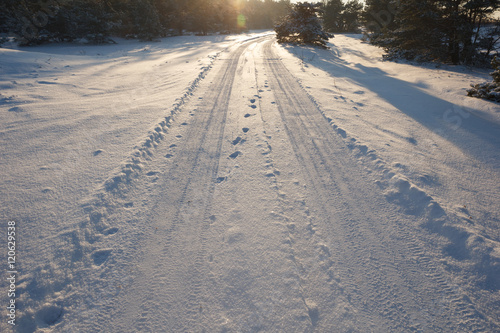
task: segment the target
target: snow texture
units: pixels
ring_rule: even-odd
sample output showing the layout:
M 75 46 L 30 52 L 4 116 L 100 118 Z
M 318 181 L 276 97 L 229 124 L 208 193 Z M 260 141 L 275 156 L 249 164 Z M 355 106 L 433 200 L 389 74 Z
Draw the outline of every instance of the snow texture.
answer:
M 500 330 L 500 196 L 500 116 L 498 104 L 465 96 L 470 83 L 488 79 L 488 72 L 457 66 L 429 66 L 382 61 L 382 50 L 360 41 L 361 35 L 336 35 L 324 49 L 302 46 L 282 46 L 269 31 L 236 36 L 172 37 L 153 44 L 118 39 L 115 45 L 92 46 L 79 44 L 0 49 L 0 137 L 2 149 L 0 189 L 2 230 L 6 233 L 6 220 L 16 220 L 19 231 L 16 327 L 8 325 L 6 307 L 2 305 L 0 331 L 37 332 L 492 332 Z M 8 291 L 7 280 L 1 279 L 0 290 Z M 7 305 L 6 291 L 0 298 L 0 303 Z

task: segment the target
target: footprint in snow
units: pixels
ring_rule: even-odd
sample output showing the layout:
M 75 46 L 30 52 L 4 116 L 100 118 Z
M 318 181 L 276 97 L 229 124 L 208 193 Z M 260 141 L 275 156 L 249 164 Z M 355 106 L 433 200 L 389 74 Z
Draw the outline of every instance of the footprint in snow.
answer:
M 63 308 L 59 306 L 55 305 L 45 305 L 36 313 L 35 317 L 35 321 L 39 323 L 42 323 L 47 326 L 51 326 L 55 324 L 59 321 L 63 314 Z
M 93 152 L 93 156 L 96 156 L 104 152 L 104 150 L 100 149 L 97 150 Z
M 250 105 L 251 108 L 255 109 L 258 107 L 255 105 Z
M 340 128 L 337 128 L 337 130 L 338 134 L 342 136 L 344 138 L 348 137 L 347 136 L 347 135 L 346 131 Z
M 412 137 L 407 137 L 409 138 L 406 138 L 408 142 L 414 145 L 417 145 L 417 141 L 416 139 Z
M 250 129 L 245 127 L 245 128 L 242 129 L 244 133 L 247 133 Z
M 228 156 L 232 159 L 234 159 L 238 157 L 241 153 L 240 151 L 237 151 Z
M 38 84 L 41 84 L 52 85 L 59 84 L 57 82 L 43 81 L 37 81 Z
M 251 103 L 255 103 L 257 101 L 255 99 L 251 99 L 250 101 Z
M 119 229 L 115 227 L 111 227 L 113 228 L 110 228 L 104 231 L 103 234 L 107 236 L 108 235 L 112 235 L 118 232 Z
M 319 318 L 319 309 L 316 303 L 309 300 L 305 300 L 306 306 L 308 310 L 309 317 L 313 326 L 316 326 L 318 322 Z
M 92 258 L 94 262 L 95 265 L 98 266 L 102 265 L 108 258 L 110 255 L 112 251 L 112 249 L 102 249 L 104 250 L 99 250 L 95 252 L 92 254 Z
M 236 139 L 231 142 L 233 143 L 231 144 L 236 145 L 242 141 L 242 138 L 241 137 L 237 137 Z

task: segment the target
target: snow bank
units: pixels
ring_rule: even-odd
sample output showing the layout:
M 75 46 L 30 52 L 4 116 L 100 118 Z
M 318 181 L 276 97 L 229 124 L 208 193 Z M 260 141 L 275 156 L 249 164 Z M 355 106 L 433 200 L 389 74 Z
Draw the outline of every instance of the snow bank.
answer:
M 487 79 L 488 71 L 456 66 L 438 66 L 432 64 L 399 63 L 382 61 L 382 50 L 361 41 L 361 36 L 346 34 L 330 39 L 330 51 L 314 48 L 285 46 L 279 47 L 281 55 L 289 70 L 295 75 L 347 146 L 368 171 L 378 175 L 377 184 L 384 193 L 388 201 L 398 204 L 404 212 L 421 218 L 421 226 L 439 238 L 447 269 L 459 269 L 475 277 L 477 288 L 498 291 L 500 287 L 500 235 L 498 225 L 500 221 L 500 114 L 498 104 L 466 97 L 466 91 L 471 83 Z

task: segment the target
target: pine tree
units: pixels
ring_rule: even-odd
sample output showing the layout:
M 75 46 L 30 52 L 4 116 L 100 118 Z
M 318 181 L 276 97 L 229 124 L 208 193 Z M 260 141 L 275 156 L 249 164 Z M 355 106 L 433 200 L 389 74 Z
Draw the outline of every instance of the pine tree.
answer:
M 342 13 L 343 31 L 348 32 L 356 32 L 358 29 L 360 24 L 360 20 L 362 12 L 364 6 L 360 1 L 356 0 L 349 0 L 344 6 Z
M 491 14 L 499 5 L 499 0 L 409 0 L 405 1 L 375 0 L 369 0 L 368 5 L 369 15 L 365 13 L 365 18 L 371 16 L 378 19 L 381 25 L 373 29 L 374 23 L 368 24 L 368 28 L 375 32 L 370 37 L 371 42 L 387 49 L 389 57 L 403 57 L 407 59 L 434 60 L 456 64 L 461 63 L 473 63 L 478 57 L 479 43 L 474 40 L 475 29 L 479 29 L 482 16 Z M 380 5 L 385 1 L 388 9 L 380 9 L 377 14 L 375 4 Z
M 163 32 L 163 28 L 160 22 L 160 19 L 156 8 L 151 0 L 133 0 L 131 3 L 130 11 L 132 22 L 133 35 L 134 33 L 138 38 L 144 40 L 151 40 L 158 37 L 162 36 Z
M 225 33 L 236 32 L 238 29 L 238 14 L 236 9 L 234 5 L 235 4 L 228 0 L 219 0 L 216 11 L 217 15 L 216 19 L 218 23 L 217 24 L 219 28 L 218 30 Z
M 490 65 L 496 70 L 490 74 L 493 78 L 493 82 L 480 84 L 472 85 L 472 89 L 467 90 L 468 96 L 486 99 L 498 102 L 500 102 L 500 60 L 495 56 Z
M 364 5 L 359 0 L 351 0 L 344 4 L 341 0 L 327 0 L 323 7 L 323 23 L 326 31 L 333 32 L 357 32 L 361 24 L 360 23 Z
M 343 26 L 342 13 L 344 9 L 344 5 L 342 0 L 329 0 L 325 2 L 323 12 L 323 22 L 325 30 L 331 32 L 343 32 Z
M 328 34 L 324 31 L 317 15 L 319 6 L 315 4 L 305 2 L 303 3 L 298 3 L 292 6 L 289 13 L 275 27 L 277 38 L 279 43 L 289 43 L 306 44 L 320 46 L 326 49 L 326 44 L 329 38 Z
M 107 41 L 107 37 L 109 33 L 109 23 L 111 16 L 108 12 L 103 2 L 96 0 L 75 0 L 66 6 L 60 7 L 55 16 L 47 25 L 46 29 L 53 39 L 61 41 L 72 41 L 78 39 L 84 38 L 93 43 L 103 43 Z
M 394 18 L 394 23 L 398 28 L 392 31 L 387 30 L 383 33 L 383 37 L 378 37 L 377 44 L 384 47 L 388 53 L 388 58 L 397 57 L 401 57 L 411 60 L 415 59 L 424 61 L 443 60 L 446 55 L 443 49 L 442 42 L 446 36 L 440 25 L 440 16 L 436 1 L 432 0 L 407 0 L 398 7 L 398 15 Z
M 399 5 L 403 2 L 399 0 L 365 0 L 365 6 L 364 11 L 362 15 L 363 20 L 368 31 L 377 35 L 385 31 L 392 31 L 396 29 L 395 18 L 399 11 Z

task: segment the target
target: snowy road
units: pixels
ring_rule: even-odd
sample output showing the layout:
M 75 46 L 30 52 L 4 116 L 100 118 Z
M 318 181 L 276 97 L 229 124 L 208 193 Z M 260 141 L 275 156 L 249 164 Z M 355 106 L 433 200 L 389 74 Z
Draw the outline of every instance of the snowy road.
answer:
M 124 273 L 130 269 L 134 276 L 113 300 L 99 311 L 98 319 L 85 331 L 118 332 L 128 331 L 155 332 L 249 332 L 254 331 L 279 332 L 401 332 L 412 331 L 481 332 L 492 330 L 493 326 L 478 313 L 470 299 L 450 283 L 450 278 L 426 252 L 427 245 L 417 229 L 422 214 L 432 209 L 433 203 L 420 193 L 410 193 L 409 184 L 402 181 L 392 203 L 386 199 L 376 181 L 351 153 L 341 137 L 286 68 L 274 50 L 271 38 L 241 44 L 220 56 L 213 71 L 175 121 L 162 145 L 158 147 L 146 173 L 154 178 L 154 187 L 136 199 L 148 203 L 143 237 L 131 240 L 139 251 L 124 259 L 117 257 L 113 267 Z M 437 207 L 432 217 L 439 218 L 441 213 Z M 406 207 L 408 214 L 401 213 L 401 206 Z
M 446 213 L 432 197 L 402 177 L 392 174 L 381 180 L 378 168 L 362 162 L 370 158 L 370 150 L 354 150 L 346 141 L 346 133 L 335 126 L 283 62 L 273 37 L 265 36 L 233 44 L 219 55 L 212 68 L 164 131 L 147 144 L 124 170 L 139 173 L 134 180 L 114 178 L 106 183 L 101 206 L 114 202 L 106 213 L 81 225 L 74 245 L 91 261 L 88 267 L 74 266 L 72 288 L 64 287 L 61 298 L 55 299 L 57 316 L 40 313 L 35 319 L 40 327 L 48 332 L 422 332 L 498 332 L 498 313 L 479 307 L 480 295 L 472 295 L 455 282 L 453 272 L 445 270 L 439 240 L 422 226 L 438 225 L 447 219 Z M 93 202 L 93 210 L 103 208 Z

